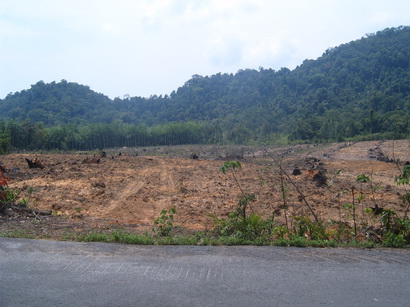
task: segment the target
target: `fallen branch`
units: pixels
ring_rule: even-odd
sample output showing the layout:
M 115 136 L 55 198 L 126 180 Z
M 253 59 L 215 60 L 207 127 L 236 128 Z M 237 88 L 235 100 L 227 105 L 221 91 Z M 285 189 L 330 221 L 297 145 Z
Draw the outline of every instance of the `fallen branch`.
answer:
M 29 208 L 25 206 L 17 205 L 7 202 L 5 203 L 1 203 L 0 206 L 0 214 L 6 215 L 10 215 L 11 214 L 7 213 L 7 209 L 11 209 L 14 213 L 20 213 L 20 215 L 31 215 L 36 216 L 38 215 L 43 216 L 47 216 L 52 214 L 52 210 L 41 210 Z

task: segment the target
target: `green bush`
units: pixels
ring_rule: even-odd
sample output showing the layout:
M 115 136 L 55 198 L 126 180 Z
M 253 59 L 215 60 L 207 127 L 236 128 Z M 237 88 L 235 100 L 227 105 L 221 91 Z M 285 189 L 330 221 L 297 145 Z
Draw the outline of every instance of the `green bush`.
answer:
M 170 208 L 172 209 L 166 210 L 162 210 L 159 217 L 157 217 L 154 221 L 154 225 L 153 232 L 154 232 L 160 236 L 169 236 L 174 227 L 174 215 L 177 213 L 175 207 Z
M 389 232 L 384 235 L 384 236 L 382 244 L 384 247 L 388 247 L 399 248 L 403 247 L 408 243 L 404 235 L 402 234 L 397 234 L 390 232 Z

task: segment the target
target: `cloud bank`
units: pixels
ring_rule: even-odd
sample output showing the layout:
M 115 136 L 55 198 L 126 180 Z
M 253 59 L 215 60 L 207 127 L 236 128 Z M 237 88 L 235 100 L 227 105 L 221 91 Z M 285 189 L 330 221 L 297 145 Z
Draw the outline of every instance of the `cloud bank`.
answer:
M 218 73 L 234 73 L 240 69 L 263 67 L 277 69 L 283 67 L 294 68 L 308 58 L 317 58 L 327 49 L 388 27 L 410 24 L 410 2 L 397 0 L 347 1 L 301 0 L 290 1 L 262 0 L 141 0 L 137 1 L 127 0 L 61 0 L 57 1 L 3 0 L 0 4 L 0 99 L 9 93 L 24 89 L 40 80 L 48 82 L 64 79 L 88 85 L 94 90 L 108 95 L 112 98 L 128 94 L 132 96 L 144 96 L 168 94 L 186 81 L 194 74 L 207 75 Z

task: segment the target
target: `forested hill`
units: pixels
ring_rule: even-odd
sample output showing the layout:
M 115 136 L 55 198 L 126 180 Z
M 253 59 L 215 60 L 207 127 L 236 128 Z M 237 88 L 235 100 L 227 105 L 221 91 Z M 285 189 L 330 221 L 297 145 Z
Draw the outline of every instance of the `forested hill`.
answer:
M 110 122 L 115 114 L 109 112 L 113 105 L 110 99 L 102 94 L 98 94 L 86 86 L 61 80 L 59 83 L 54 82 L 46 84 L 42 81 L 38 82 L 29 89 L 14 94 L 10 94 L 2 101 L 0 101 L 0 116 L 4 118 L 10 118 L 18 120 L 22 120 L 29 119 L 34 122 L 42 122 L 47 125 L 53 125 L 72 122 L 77 123 L 90 121 L 95 122 Z M 101 112 L 106 109 L 108 112 Z
M 195 75 L 182 86 L 169 95 L 162 96 L 119 98 L 112 100 L 105 96 L 94 92 L 85 86 L 65 81 L 47 84 L 39 82 L 27 90 L 11 94 L 0 102 L 0 117 L 19 120 L 29 119 L 33 122 L 42 122 L 47 126 L 69 123 L 109 123 L 114 121 L 132 124 L 156 125 L 161 123 L 190 121 L 207 123 L 220 128 L 226 141 L 238 143 L 268 141 L 280 134 L 289 136 L 291 140 L 340 140 L 361 135 L 378 135 L 382 137 L 406 137 L 410 132 L 410 26 L 386 29 L 346 44 L 326 50 L 317 60 L 306 60 L 292 71 L 284 67 L 278 71 L 271 69 L 241 70 L 234 74 L 217 74 L 210 76 Z

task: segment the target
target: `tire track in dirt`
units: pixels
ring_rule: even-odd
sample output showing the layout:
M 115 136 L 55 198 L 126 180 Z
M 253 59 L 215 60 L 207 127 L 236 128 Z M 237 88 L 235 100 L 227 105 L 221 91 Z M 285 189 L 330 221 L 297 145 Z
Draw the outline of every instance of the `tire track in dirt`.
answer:
M 155 161 L 155 168 L 147 163 L 142 169 L 134 170 L 124 175 L 125 179 L 125 186 L 119 191 L 115 192 L 106 210 L 109 216 L 132 222 L 147 224 L 151 224 L 152 220 L 159 215 L 161 210 L 170 206 L 172 192 L 175 192 L 175 186 L 170 169 L 174 165 L 168 165 L 170 161 L 165 161 L 162 159 L 156 159 L 150 158 L 150 161 Z
M 144 185 L 144 184 L 143 180 L 139 180 L 137 181 L 133 181 L 120 191 L 115 194 L 113 198 L 113 199 L 110 200 L 110 203 L 106 210 L 108 213 L 108 215 L 112 215 L 115 216 L 115 214 L 122 205 L 126 202 L 127 198 L 134 194 L 138 193 Z

